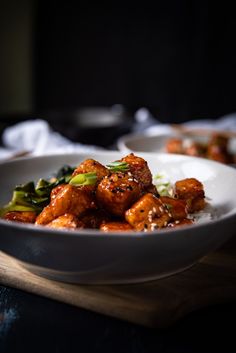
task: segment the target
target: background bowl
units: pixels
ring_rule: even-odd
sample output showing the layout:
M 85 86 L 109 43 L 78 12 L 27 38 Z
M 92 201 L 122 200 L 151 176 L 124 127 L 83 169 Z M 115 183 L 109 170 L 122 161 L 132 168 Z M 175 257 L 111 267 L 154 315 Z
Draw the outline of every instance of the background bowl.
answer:
M 58 230 L 38 226 L 21 224 L 0 220 L 0 249 L 6 253 L 16 258 L 20 264 L 29 270 L 39 275 L 58 280 L 79 283 L 116 283 L 139 282 L 163 277 L 180 271 L 192 265 L 202 257 L 222 244 L 234 234 L 236 222 L 236 191 L 235 186 L 236 170 L 218 163 L 199 158 L 195 158 L 178 155 L 140 153 L 139 155 L 147 160 L 153 174 L 163 171 L 169 176 L 172 182 L 188 177 L 195 177 L 203 182 L 206 194 L 210 204 L 209 210 L 212 219 L 200 224 L 174 229 L 155 231 L 151 233 L 138 233 L 133 232 L 121 233 L 104 233 L 94 230 L 80 230 L 76 231 Z M 64 164 L 76 165 L 87 158 L 93 158 L 104 164 L 121 158 L 122 154 L 118 152 L 101 152 L 92 154 L 88 153 L 27 158 L 1 163 L 0 185 L 1 191 L 1 206 L 10 200 L 13 187 L 17 184 L 32 180 L 36 181 L 41 177 L 49 177 Z
M 118 149 L 122 152 L 148 152 L 165 153 L 166 149 L 165 147 L 168 140 L 174 137 L 182 139 L 190 139 L 194 141 L 206 144 L 210 137 L 206 135 L 204 136 L 194 135 L 194 133 L 190 134 L 184 134 L 178 133 L 173 131 L 173 133 L 163 134 L 127 134 L 120 137 L 117 141 L 117 145 Z M 229 152 L 236 155 L 236 138 L 234 137 L 229 139 Z

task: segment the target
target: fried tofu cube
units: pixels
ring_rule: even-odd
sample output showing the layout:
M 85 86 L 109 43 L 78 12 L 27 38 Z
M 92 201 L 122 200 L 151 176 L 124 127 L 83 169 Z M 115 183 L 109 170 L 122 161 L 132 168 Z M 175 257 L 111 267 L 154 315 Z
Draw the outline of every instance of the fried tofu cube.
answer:
M 192 213 L 193 212 L 198 211 L 204 208 L 205 206 L 205 194 L 204 190 L 203 185 L 201 182 L 194 178 L 186 178 L 175 183 L 175 194 L 176 198 L 181 199 L 186 201 L 187 205 L 188 212 Z
M 168 140 L 165 147 L 167 152 L 167 153 L 171 153 L 182 154 L 184 153 L 183 147 L 183 143 L 181 139 L 177 138 L 170 138 L 172 139 L 168 139 Z
M 109 168 L 107 168 L 97 161 L 93 159 L 87 159 L 81 163 L 74 171 L 72 176 L 74 176 L 78 174 L 91 173 L 96 173 L 97 177 L 97 183 L 99 183 L 104 177 L 109 175 L 110 173 L 108 169 Z
M 113 221 L 115 222 L 105 222 L 101 224 L 100 229 L 102 231 L 106 232 L 110 232 L 114 231 L 117 232 L 132 231 L 133 229 L 129 223 L 125 222 L 118 222 Z
M 140 199 L 133 204 L 132 207 L 125 212 L 125 218 L 128 223 L 135 229 L 139 231 L 146 230 L 154 230 L 154 229 L 166 227 L 171 218 L 171 216 L 162 201 L 152 194 L 148 193 L 143 195 Z
M 207 151 L 207 157 L 212 160 L 218 161 L 218 162 L 226 164 L 233 163 L 233 156 L 230 154 L 228 146 L 229 144 L 229 138 L 226 136 L 222 134 L 221 134 L 216 133 L 212 134 L 211 138 L 208 144 Z
M 171 215 L 171 217 L 175 220 L 183 219 L 187 217 L 187 204 L 185 200 L 170 198 L 172 197 L 163 196 L 159 198 L 168 210 Z
M 146 189 L 151 187 L 153 186 L 152 181 L 152 174 L 147 163 L 143 158 L 136 156 L 132 153 L 121 159 L 121 162 L 126 162 L 129 166 L 129 171 L 140 184 L 142 189 L 146 190 Z
M 91 191 L 88 187 L 84 186 L 80 187 L 76 187 L 69 184 L 67 184 L 59 191 L 51 201 L 49 205 L 45 207 L 41 213 L 38 216 L 36 220 L 36 224 L 47 224 L 56 218 L 65 214 L 65 213 L 69 213 L 76 216 L 80 216 L 84 212 L 89 209 L 95 208 L 95 203 Z
M 47 227 L 54 228 L 65 228 L 69 229 L 84 228 L 84 224 L 75 216 L 67 213 L 63 215 L 58 217 L 46 225 Z
M 190 219 L 186 218 L 183 219 L 177 220 L 176 220 L 172 222 L 171 221 L 168 225 L 168 228 L 174 228 L 183 226 L 188 225 L 194 224 L 194 221 Z
M 30 211 L 10 211 L 6 213 L 3 218 L 10 221 L 14 221 L 24 223 L 34 223 L 37 217 L 36 212 Z
M 101 209 L 97 209 L 93 210 L 89 210 L 85 212 L 81 217 L 80 215 L 80 220 L 85 224 L 85 228 L 95 229 L 99 229 L 100 225 L 103 223 L 110 221 L 110 216 L 108 213 Z
M 98 205 L 111 214 L 117 216 L 123 216 L 125 211 L 140 197 L 141 193 L 140 185 L 136 179 L 132 176 L 127 173 L 122 173 L 114 173 L 109 176 L 102 179 L 97 188 L 96 195 Z

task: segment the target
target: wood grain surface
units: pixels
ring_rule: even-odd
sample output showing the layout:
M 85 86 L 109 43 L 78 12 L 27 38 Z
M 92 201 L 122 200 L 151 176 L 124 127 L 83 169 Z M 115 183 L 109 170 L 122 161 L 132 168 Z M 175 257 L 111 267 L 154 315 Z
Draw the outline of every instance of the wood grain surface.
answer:
M 154 281 L 137 284 L 115 285 L 76 285 L 53 281 L 35 275 L 22 268 L 15 259 L 0 252 L 0 283 L 4 285 L 24 290 L 28 292 L 43 296 L 100 313 L 135 323 L 151 327 L 165 327 L 170 325 L 190 312 L 209 305 L 226 302 L 236 301 L 236 236 L 219 250 L 205 257 L 198 263 L 193 266 L 189 269 L 178 274 Z

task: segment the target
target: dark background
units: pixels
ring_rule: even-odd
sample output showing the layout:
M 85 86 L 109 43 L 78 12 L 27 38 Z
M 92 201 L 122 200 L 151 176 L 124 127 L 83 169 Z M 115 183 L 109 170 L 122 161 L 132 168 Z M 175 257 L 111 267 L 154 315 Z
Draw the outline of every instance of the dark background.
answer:
M 228 2 L 196 1 L 161 1 L 136 3 L 132 2 L 51 1 L 21 0 L 0 0 L 0 41 L 1 45 L 0 66 L 0 122 L 12 123 L 30 117 L 42 117 L 50 121 L 57 119 L 58 125 L 69 118 L 73 127 L 73 113 L 84 107 L 102 107 L 109 108 L 115 104 L 122 104 L 128 117 L 132 117 L 137 109 L 146 106 L 159 121 L 179 123 L 192 119 L 215 118 L 236 111 L 236 97 L 235 88 L 236 76 L 235 13 L 232 6 Z
M 69 1 L 62 2 L 52 1 L 47 2 L 39 1 L 36 8 L 34 60 L 35 76 L 35 108 L 40 111 L 73 109 L 82 106 L 109 106 L 119 102 L 132 112 L 143 106 L 149 108 L 160 121 L 180 122 L 191 119 L 208 117 L 215 118 L 236 110 L 236 99 L 235 86 L 236 72 L 235 25 L 235 13 L 228 3 L 204 1 L 155 1 L 155 6 L 143 1 L 141 5 L 118 2 L 103 3 L 99 2 L 95 5 L 89 1 L 73 3 Z

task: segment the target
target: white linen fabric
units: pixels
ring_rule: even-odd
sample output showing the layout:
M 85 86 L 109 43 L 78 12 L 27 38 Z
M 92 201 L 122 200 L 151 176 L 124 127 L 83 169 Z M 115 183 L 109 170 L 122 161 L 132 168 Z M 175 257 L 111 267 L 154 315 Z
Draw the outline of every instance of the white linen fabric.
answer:
M 2 137 L 3 145 L 0 149 L 0 159 L 4 159 L 13 157 L 22 152 L 26 152 L 33 156 L 52 154 L 83 152 L 81 151 L 90 152 L 99 150 L 105 150 L 101 147 L 76 143 L 71 141 L 57 132 L 53 131 L 47 122 L 41 119 L 34 119 L 21 122 L 13 126 L 6 128 Z M 172 133 L 173 130 L 170 124 L 164 124 L 160 122 L 152 116 L 148 109 L 144 108 L 140 108 L 135 114 L 135 121 L 132 132 L 135 133 L 144 133 L 148 135 Z M 193 128 L 213 128 L 216 130 L 236 131 L 236 113 L 234 113 L 215 120 L 196 120 L 187 122 L 181 125 Z
M 0 149 L 0 159 L 10 158 L 22 152 L 29 152 L 30 155 L 35 156 L 51 154 L 70 153 L 85 151 L 86 152 L 95 151 L 102 148 L 101 147 L 75 143 L 58 133 L 52 130 L 48 123 L 46 121 L 39 119 L 35 119 L 22 122 L 10 127 L 6 128 L 3 134 L 2 139 L 4 147 Z

